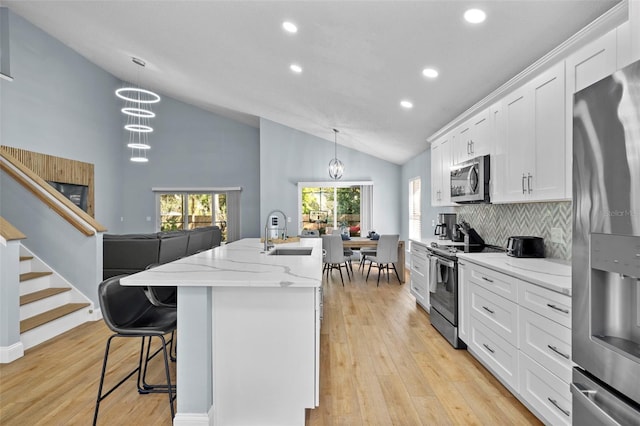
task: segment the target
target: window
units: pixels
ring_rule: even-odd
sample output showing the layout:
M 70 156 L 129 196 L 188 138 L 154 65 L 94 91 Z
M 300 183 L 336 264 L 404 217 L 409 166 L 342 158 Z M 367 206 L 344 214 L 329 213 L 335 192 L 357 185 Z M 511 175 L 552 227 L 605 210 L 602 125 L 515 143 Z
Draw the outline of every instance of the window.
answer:
M 215 225 L 221 228 L 222 240 L 230 242 L 239 239 L 239 189 L 222 190 L 186 190 L 154 189 L 157 194 L 158 227 L 160 231 L 185 230 Z
M 369 181 L 367 184 L 343 182 L 337 184 L 333 182 L 299 182 L 299 190 L 300 232 L 304 229 L 317 229 L 321 234 L 332 233 L 335 228 L 343 232 L 347 232 L 352 236 L 360 236 L 367 230 L 371 229 L 372 185 Z
M 409 239 L 421 239 L 421 179 L 418 177 L 409 180 Z

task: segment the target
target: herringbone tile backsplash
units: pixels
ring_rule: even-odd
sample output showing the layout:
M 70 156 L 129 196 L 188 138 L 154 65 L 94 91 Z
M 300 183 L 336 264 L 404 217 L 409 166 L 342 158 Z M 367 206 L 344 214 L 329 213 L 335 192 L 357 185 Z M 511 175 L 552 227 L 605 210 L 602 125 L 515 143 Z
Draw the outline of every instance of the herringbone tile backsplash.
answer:
M 572 202 L 549 202 L 547 203 L 506 204 L 470 204 L 454 208 L 459 221 L 464 220 L 468 222 L 488 244 L 506 247 L 508 236 L 523 235 L 538 236 L 544 238 L 546 257 L 567 260 L 571 259 L 572 221 Z M 551 243 L 551 228 L 560 228 L 562 232 L 562 243 Z

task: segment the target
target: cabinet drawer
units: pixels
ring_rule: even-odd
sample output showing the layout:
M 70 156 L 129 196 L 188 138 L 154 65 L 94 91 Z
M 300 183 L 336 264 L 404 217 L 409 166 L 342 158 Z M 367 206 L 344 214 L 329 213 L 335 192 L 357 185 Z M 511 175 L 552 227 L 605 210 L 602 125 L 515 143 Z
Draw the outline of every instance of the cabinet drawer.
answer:
M 427 248 L 424 245 L 413 242 L 411 244 L 411 251 L 412 257 L 419 257 L 425 260 L 426 262 L 428 252 Z
M 488 290 L 493 292 L 514 302 L 517 301 L 518 292 L 517 279 L 483 267 L 472 264 L 470 270 L 470 280 L 474 282 Z
M 518 369 L 518 350 L 482 323 L 478 321 L 472 321 L 470 335 L 470 345 L 477 357 L 479 359 L 489 366 L 493 373 L 514 391 L 517 392 L 518 386 L 518 379 L 517 375 Z
M 495 294 L 473 282 L 470 284 L 470 305 L 472 317 L 480 321 L 514 346 L 518 347 L 518 306 L 513 302 Z
M 571 297 L 521 280 L 519 288 L 519 304 L 552 320 L 566 327 L 571 328 Z
M 520 351 L 520 396 L 527 402 L 536 409 L 543 418 L 544 423 L 555 425 L 571 425 L 571 418 L 572 402 L 569 385 L 568 383 L 561 380 L 525 354 Z
M 520 349 L 534 360 L 567 383 L 571 382 L 572 374 L 571 351 L 571 330 L 540 315 L 521 307 L 520 312 Z
M 416 272 L 422 277 L 428 277 L 429 265 L 427 259 L 423 259 L 414 255 L 411 258 L 411 266 L 412 272 Z

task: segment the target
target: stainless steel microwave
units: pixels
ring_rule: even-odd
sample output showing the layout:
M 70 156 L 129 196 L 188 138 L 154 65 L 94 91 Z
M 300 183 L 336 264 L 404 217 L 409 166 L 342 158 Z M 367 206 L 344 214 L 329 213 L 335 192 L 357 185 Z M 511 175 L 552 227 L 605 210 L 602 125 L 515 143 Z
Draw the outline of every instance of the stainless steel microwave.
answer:
M 477 157 L 451 167 L 450 172 L 450 185 L 451 201 L 458 203 L 490 203 L 490 156 L 486 155 Z

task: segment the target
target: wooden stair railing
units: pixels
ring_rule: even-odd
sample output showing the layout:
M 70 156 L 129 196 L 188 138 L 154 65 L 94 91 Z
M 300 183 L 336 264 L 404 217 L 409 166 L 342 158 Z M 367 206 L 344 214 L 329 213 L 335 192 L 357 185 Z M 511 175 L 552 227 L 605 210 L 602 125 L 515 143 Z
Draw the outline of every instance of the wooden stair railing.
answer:
M 86 236 L 91 236 L 98 232 L 106 232 L 107 228 L 98 223 L 95 219 L 78 207 L 52 187 L 43 179 L 34 173 L 28 168 L 13 156 L 4 150 L 0 150 L 0 169 L 5 172 L 75 228 Z
M 0 216 L 0 234 L 4 239 L 8 241 L 25 239 L 27 237 L 23 233 L 16 228 L 4 218 Z

